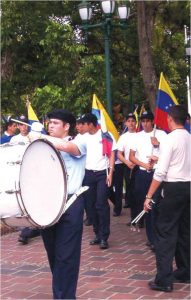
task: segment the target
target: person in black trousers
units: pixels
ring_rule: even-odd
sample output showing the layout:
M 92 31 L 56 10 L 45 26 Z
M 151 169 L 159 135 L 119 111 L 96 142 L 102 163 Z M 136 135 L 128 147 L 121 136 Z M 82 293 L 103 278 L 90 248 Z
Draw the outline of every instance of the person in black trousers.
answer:
M 159 158 L 152 182 L 146 196 L 144 207 L 145 211 L 148 211 L 152 208 L 151 203 L 153 195 L 162 183 L 162 197 L 158 206 L 158 215 L 155 224 L 155 240 L 156 260 L 157 272 L 154 281 L 149 282 L 150 289 L 159 291 L 170 292 L 173 290 L 173 282 L 179 282 L 186 283 L 190 282 L 190 203 L 191 161 L 190 156 L 191 146 L 190 135 L 184 127 L 187 115 L 187 111 L 185 107 L 181 105 L 170 106 L 167 119 L 168 125 L 171 131 L 168 135 L 165 143 L 162 147 L 162 152 Z M 173 259 L 175 259 L 177 269 L 173 271 Z M 155 161 L 155 157 L 150 158 Z

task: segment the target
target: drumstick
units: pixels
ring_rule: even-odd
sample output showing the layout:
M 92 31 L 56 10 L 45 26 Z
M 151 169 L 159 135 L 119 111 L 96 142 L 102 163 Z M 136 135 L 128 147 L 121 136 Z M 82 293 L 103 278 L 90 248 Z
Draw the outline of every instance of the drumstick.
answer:
M 136 223 L 137 223 L 146 212 L 145 210 L 142 210 L 138 216 L 132 221 L 131 220 L 131 224 Z

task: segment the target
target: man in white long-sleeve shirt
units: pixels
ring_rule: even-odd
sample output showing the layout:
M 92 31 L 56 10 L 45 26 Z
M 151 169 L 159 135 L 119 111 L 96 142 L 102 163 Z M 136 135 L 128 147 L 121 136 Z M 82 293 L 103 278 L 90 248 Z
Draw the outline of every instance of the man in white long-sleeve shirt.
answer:
M 168 114 L 168 125 L 171 131 L 162 150 L 153 178 L 152 182 L 148 191 L 144 205 L 144 208 L 147 212 L 151 207 L 150 202 L 154 193 L 163 181 L 163 197 L 160 202 L 159 209 L 159 213 L 156 222 L 156 239 L 155 243 L 156 255 L 157 273 L 154 281 L 148 282 L 151 289 L 160 291 L 171 292 L 173 288 L 173 281 L 187 283 L 190 281 L 190 192 L 191 168 L 190 149 L 191 151 L 190 135 L 184 127 L 186 119 L 187 113 L 186 109 L 181 105 L 177 105 L 170 108 Z M 174 256 L 177 269 L 173 273 L 173 260 Z

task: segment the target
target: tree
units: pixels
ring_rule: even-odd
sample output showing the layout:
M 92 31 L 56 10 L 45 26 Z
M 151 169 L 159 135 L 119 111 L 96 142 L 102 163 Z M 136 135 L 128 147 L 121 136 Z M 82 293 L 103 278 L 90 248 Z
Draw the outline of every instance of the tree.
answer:
M 26 111 L 25 104 L 26 95 L 28 95 L 39 117 L 41 117 L 54 107 L 67 107 L 77 114 L 89 111 L 91 108 L 92 96 L 94 92 L 106 104 L 105 91 L 104 42 L 101 30 L 95 30 L 88 33 L 88 37 L 86 41 L 84 32 L 79 29 L 81 22 L 77 9 L 78 1 L 2 1 L 2 57 L 2 113 L 21 113 Z M 133 110 L 135 105 L 144 101 L 154 110 L 154 105 L 160 72 L 163 71 L 175 91 L 178 98 L 182 99 L 186 97 L 186 89 L 185 80 L 188 69 L 184 60 L 183 24 L 189 25 L 189 1 L 177 1 L 170 3 L 162 1 L 137 1 L 131 3 L 131 16 L 127 22 L 127 27 L 123 31 L 116 28 L 111 32 L 111 80 L 113 104 L 122 104 L 123 112 Z M 99 1 L 90 1 L 96 9 L 95 21 L 102 17 Z

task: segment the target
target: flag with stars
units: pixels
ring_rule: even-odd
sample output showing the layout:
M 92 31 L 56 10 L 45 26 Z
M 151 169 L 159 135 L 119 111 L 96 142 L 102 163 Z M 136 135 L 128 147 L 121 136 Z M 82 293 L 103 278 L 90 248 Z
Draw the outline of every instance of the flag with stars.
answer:
M 114 124 L 110 118 L 107 112 L 102 104 L 96 95 L 94 93 L 93 97 L 92 106 L 92 114 L 95 114 L 98 120 L 98 124 L 101 125 L 101 111 L 104 117 L 107 130 L 114 136 L 116 142 L 119 138 L 119 134 Z
M 170 106 L 177 105 L 179 104 L 171 89 L 169 85 L 165 79 L 163 75 L 161 72 L 159 86 L 157 97 L 157 102 L 155 111 L 155 115 L 154 124 L 160 128 L 168 132 L 170 131 L 168 126 L 167 119 L 168 109 L 169 111 Z

